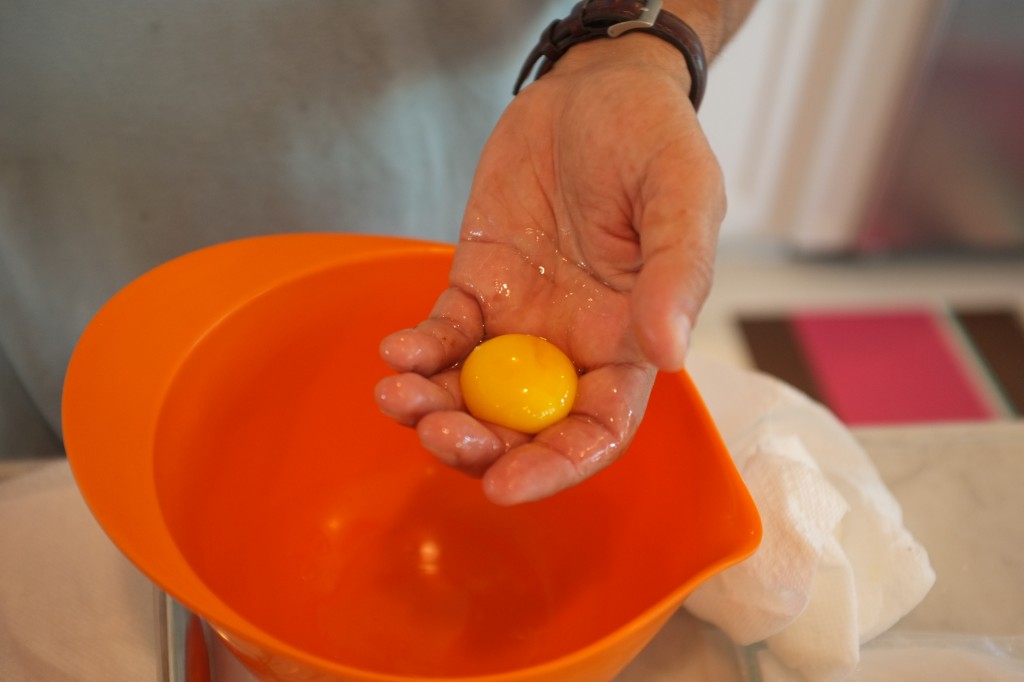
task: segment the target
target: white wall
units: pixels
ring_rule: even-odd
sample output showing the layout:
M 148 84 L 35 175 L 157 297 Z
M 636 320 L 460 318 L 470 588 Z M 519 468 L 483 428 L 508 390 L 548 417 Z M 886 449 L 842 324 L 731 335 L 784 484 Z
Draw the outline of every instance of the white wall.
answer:
M 888 133 L 909 82 L 908 77 L 920 60 L 922 42 L 934 20 L 942 0 L 760 0 L 746 24 L 711 68 L 707 96 L 700 115 L 709 138 L 721 161 L 729 192 L 730 212 L 723 229 L 723 241 L 743 239 L 752 235 L 775 235 L 806 251 L 833 251 L 850 242 L 888 141 Z

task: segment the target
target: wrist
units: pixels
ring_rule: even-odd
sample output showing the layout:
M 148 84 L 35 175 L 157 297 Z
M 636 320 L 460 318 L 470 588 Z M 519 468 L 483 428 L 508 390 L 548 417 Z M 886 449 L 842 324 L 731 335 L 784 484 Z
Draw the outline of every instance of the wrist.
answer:
M 615 39 L 595 40 L 577 45 L 567 52 L 552 68 L 552 73 L 561 76 L 571 76 L 590 70 L 609 68 L 627 69 L 632 68 L 665 73 L 678 83 L 684 92 L 688 92 L 692 83 L 690 71 L 685 61 L 674 47 L 653 36 L 636 33 Z
M 706 78 L 706 59 L 701 39 L 689 25 L 662 7 L 664 0 L 580 0 L 565 19 L 556 20 L 545 29 L 539 41 L 525 61 L 513 91 L 517 92 L 537 66 L 536 78 L 542 77 L 573 50 L 584 55 L 571 58 L 570 63 L 597 59 L 600 55 L 623 54 L 633 62 L 642 62 L 648 69 L 653 64 L 669 65 L 663 45 L 660 49 L 651 41 L 639 41 L 636 36 L 653 37 L 676 50 L 676 59 L 684 63 L 689 75 L 689 98 L 694 108 L 698 108 L 703 97 Z M 597 44 L 585 50 L 588 43 Z

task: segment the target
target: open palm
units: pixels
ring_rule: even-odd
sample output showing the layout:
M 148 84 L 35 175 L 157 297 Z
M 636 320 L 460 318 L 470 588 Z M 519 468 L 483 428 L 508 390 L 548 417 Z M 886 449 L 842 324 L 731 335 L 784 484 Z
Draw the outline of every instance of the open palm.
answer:
M 412 329 L 394 333 L 381 343 L 382 356 L 399 374 L 381 381 L 376 392 L 381 409 L 403 424 L 416 427 L 422 443 L 446 463 L 483 478 L 486 493 L 499 504 L 539 499 L 579 482 L 617 458 L 629 445 L 642 417 L 657 369 L 679 369 L 685 356 L 688 332 L 709 287 L 716 232 L 725 211 L 720 173 L 687 98 L 686 81 L 673 71 L 604 60 L 561 67 L 525 89 L 509 106 L 484 149 L 468 203 L 447 290 L 441 294 L 429 319 Z M 464 410 L 458 385 L 458 365 L 481 340 L 514 331 L 544 337 L 568 353 L 581 375 L 578 394 L 570 416 L 533 436 L 477 421 Z

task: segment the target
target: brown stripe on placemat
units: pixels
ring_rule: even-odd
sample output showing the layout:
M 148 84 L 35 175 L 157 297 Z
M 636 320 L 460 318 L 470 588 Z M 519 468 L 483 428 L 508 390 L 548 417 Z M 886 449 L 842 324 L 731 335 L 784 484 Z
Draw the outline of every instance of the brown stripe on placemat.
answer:
M 810 367 L 806 362 L 803 352 L 788 318 L 780 317 L 752 317 L 740 316 L 739 325 L 756 368 L 788 383 L 803 392 L 816 401 L 823 402 L 822 392 Z
M 1017 416 L 1024 415 L 1024 330 L 1019 319 L 1012 311 L 1004 309 L 985 310 L 953 310 L 955 317 L 989 371 L 992 378 Z

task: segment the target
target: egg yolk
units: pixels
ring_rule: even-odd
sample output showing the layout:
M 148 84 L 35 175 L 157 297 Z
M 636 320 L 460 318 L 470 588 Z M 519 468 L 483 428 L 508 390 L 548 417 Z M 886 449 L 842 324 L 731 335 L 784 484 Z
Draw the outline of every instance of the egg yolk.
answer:
M 555 345 L 542 338 L 526 334 L 508 334 L 491 338 L 477 346 L 468 356 L 461 371 L 460 385 L 467 410 L 476 418 L 527 433 L 537 433 L 568 415 L 575 398 L 578 382 L 576 370 L 571 360 Z

